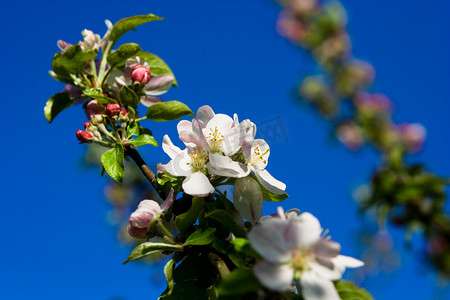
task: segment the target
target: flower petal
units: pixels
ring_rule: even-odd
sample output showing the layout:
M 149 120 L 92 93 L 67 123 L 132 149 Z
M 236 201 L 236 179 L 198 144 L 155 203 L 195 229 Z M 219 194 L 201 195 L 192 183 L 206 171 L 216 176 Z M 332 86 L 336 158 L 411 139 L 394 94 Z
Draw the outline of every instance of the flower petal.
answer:
M 164 166 L 165 170 L 172 175 L 177 176 L 188 176 L 192 174 L 192 171 L 190 166 L 191 158 L 188 154 L 186 149 L 174 157 L 171 161 L 165 165 Z
M 254 266 L 253 270 L 255 275 L 260 282 L 266 287 L 272 290 L 282 292 L 287 291 L 291 289 L 293 284 L 294 270 L 286 265 L 272 264 L 268 262 L 263 260 Z
M 312 246 L 317 242 L 321 235 L 322 229 L 318 220 L 312 214 L 305 212 L 300 215 L 300 216 L 288 219 L 288 225 L 284 234 L 286 240 L 289 241 L 289 247 L 292 249 L 300 247 L 304 247 L 308 248 Z
M 148 83 L 144 86 L 144 91 L 146 94 L 153 95 L 160 95 L 165 93 L 171 88 L 174 77 L 170 75 L 161 75 L 159 76 L 151 77 L 151 78 Z
M 286 185 L 282 182 L 276 179 L 266 170 L 262 170 L 254 169 L 254 172 L 260 183 L 267 189 L 271 192 L 275 194 L 281 194 L 285 193 Z
M 197 112 L 196 114 L 196 118 L 199 120 L 202 125 L 202 127 L 206 127 L 206 125 L 215 115 L 215 114 L 211 107 L 207 105 L 203 105 L 205 106 L 200 107 Z
M 314 244 L 313 248 L 314 254 L 317 256 L 326 257 L 328 258 L 335 257 L 340 254 L 341 249 L 340 244 L 336 242 L 324 239 L 325 238 L 321 238 Z
M 250 172 L 247 166 L 241 163 L 232 160 L 230 157 L 221 155 L 217 153 L 210 153 L 209 156 L 210 163 L 208 167 L 210 174 L 228 177 L 239 178 L 247 176 Z
M 353 268 L 362 267 L 364 264 L 365 263 L 357 259 L 347 256 L 342 255 L 338 255 L 337 257 L 332 259 L 333 263 L 338 266 L 344 266 L 348 268 Z
M 340 298 L 332 282 L 332 281 L 322 278 L 313 272 L 303 272 L 300 282 L 302 287 L 302 294 L 305 299 L 310 300 L 340 300 Z
M 209 181 L 209 180 L 206 175 L 201 172 L 197 172 L 190 175 L 183 181 L 182 185 L 184 192 L 190 195 L 195 196 L 204 197 L 209 195 L 209 194 L 214 192 L 214 188 Z
M 161 205 L 161 211 L 166 211 L 170 208 L 174 201 L 174 196 L 173 198 L 174 192 L 173 188 L 172 187 L 166 199 Z
M 163 102 L 162 98 L 158 97 L 149 96 L 145 96 L 140 99 L 140 103 L 145 106 L 148 107 L 154 104 L 158 103 Z
M 171 141 L 171 140 L 167 134 L 163 136 L 162 150 L 172 159 L 174 159 L 177 155 L 181 153 L 182 151 L 179 147 L 175 146 Z

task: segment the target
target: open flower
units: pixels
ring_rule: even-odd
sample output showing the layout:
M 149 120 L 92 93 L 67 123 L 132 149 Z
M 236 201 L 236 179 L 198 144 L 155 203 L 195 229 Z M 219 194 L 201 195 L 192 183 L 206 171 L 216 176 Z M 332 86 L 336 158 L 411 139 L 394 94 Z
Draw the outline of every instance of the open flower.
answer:
M 334 286 L 331 281 L 340 279 L 346 267 L 362 267 L 363 262 L 347 256 L 340 255 L 340 244 L 321 237 L 322 229 L 318 220 L 311 213 L 303 213 L 298 216 L 290 214 L 288 219 L 280 207 L 278 217 L 266 218 L 260 225 L 253 227 L 248 236 L 251 246 L 264 258 L 254 266 L 254 274 L 262 284 L 270 289 L 281 292 L 292 289 L 294 280 L 300 280 L 302 295 L 307 300 L 339 300 L 340 298 Z
M 170 208 L 173 202 L 173 196 L 174 192 L 172 188 L 170 193 L 164 202 L 160 206 L 156 201 L 152 200 L 144 200 L 140 202 L 136 211 L 131 214 L 129 219 L 129 223 L 127 228 L 130 236 L 137 238 L 144 238 L 148 237 L 147 230 L 152 221 Z

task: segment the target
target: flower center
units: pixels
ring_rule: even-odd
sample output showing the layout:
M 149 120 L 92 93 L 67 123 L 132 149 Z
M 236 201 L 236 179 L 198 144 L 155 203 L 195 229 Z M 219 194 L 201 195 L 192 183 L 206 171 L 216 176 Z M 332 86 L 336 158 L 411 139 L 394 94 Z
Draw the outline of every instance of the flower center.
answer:
M 263 157 L 270 152 L 270 148 L 265 151 L 262 154 L 259 148 L 259 146 L 257 146 L 256 148 L 255 146 L 254 152 L 249 163 L 249 164 L 253 165 L 259 162 L 263 162 L 265 164 L 267 163 L 267 159 Z
M 308 265 L 311 260 L 313 260 L 314 255 L 311 249 L 301 248 L 297 249 L 294 249 L 292 253 L 292 257 L 291 262 L 293 270 L 294 269 L 296 278 L 298 274 L 299 277 L 305 271 L 309 270 L 309 266 Z
M 190 155 L 191 159 L 191 161 L 189 164 L 194 173 L 198 171 L 205 172 L 206 168 L 206 164 L 208 160 L 208 157 L 203 149 L 198 147 L 194 149 Z
M 222 141 L 223 142 L 224 141 L 223 137 L 224 137 L 222 133 L 218 130 L 217 126 L 215 126 L 214 131 L 211 127 L 210 129 L 210 133 L 206 136 L 206 138 L 208 141 L 210 146 L 210 150 L 212 153 L 221 152 Z

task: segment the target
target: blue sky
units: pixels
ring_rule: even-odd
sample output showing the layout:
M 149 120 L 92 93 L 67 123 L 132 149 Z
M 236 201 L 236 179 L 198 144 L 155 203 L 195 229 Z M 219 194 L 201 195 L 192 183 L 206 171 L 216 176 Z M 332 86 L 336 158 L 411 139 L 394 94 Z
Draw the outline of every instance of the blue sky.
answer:
M 137 14 L 155 13 L 167 19 L 144 25 L 124 36 L 119 42 L 138 42 L 143 49 L 161 56 L 173 69 L 180 86 L 168 92 L 166 99 L 183 101 L 194 110 L 207 103 L 217 112 L 239 115 L 241 119 L 249 118 L 257 124 L 273 119 L 280 121 L 287 138 L 269 140 L 271 151 L 268 169 L 275 177 L 285 182 L 290 198 L 282 204 L 287 209 L 296 207 L 317 215 L 324 228 L 329 228 L 334 240 L 342 242 L 343 254 L 361 256 L 357 233 L 363 223 L 351 195 L 352 189 L 367 180 L 378 159 L 369 149 L 353 154 L 329 137 L 329 125 L 293 97 L 302 77 L 318 71 L 310 56 L 277 35 L 274 28 L 279 7 L 270 0 L 250 1 L 174 1 L 123 2 L 125 1 L 26 1 L 2 2 L 0 12 L 3 37 L 1 52 L 3 59 L 3 114 L 6 118 L 1 151 L 3 158 L 0 221 L 2 236 L 0 268 L 0 298 L 5 299 L 155 299 L 165 287 L 160 274 L 161 266 L 151 267 L 140 264 L 120 265 L 131 250 L 117 243 L 114 229 L 107 225 L 106 216 L 109 206 L 103 199 L 103 187 L 107 181 L 96 172 L 83 170 L 78 164 L 87 146 L 78 144 L 74 132 L 82 127 L 85 117 L 80 106 L 63 112 L 50 126 L 44 118 L 43 109 L 46 99 L 64 87 L 47 75 L 58 38 L 74 43 L 81 39 L 81 30 L 88 28 L 103 35 L 105 18 L 115 22 L 121 18 Z M 355 56 L 373 64 L 378 73 L 373 91 L 386 93 L 396 104 L 395 120 L 400 121 L 421 122 L 429 130 L 425 150 L 409 160 L 426 162 L 427 167 L 441 175 L 450 174 L 449 112 L 450 108 L 450 2 L 442 0 L 428 1 L 343 0 L 349 14 L 349 29 L 354 45 Z M 363 283 L 378 299 L 442 299 L 434 273 L 421 265 L 419 237 L 412 251 L 403 251 L 402 232 L 392 228 L 401 256 L 402 267 L 393 273 L 370 277 Z M 176 141 L 176 121 L 158 124 L 148 123 L 158 142 L 166 132 Z M 143 154 L 147 162 L 167 161 L 162 150 L 148 147 Z M 271 214 L 277 206 L 268 202 L 264 211 Z

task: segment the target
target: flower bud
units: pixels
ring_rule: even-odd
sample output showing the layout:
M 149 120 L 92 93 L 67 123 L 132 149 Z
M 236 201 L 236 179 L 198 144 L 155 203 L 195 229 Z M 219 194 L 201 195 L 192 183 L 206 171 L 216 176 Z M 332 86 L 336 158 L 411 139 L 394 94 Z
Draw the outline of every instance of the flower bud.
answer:
M 127 116 L 128 112 L 127 111 L 123 106 L 120 110 L 120 115 L 124 117 Z
M 131 78 L 133 83 L 137 84 L 144 85 L 148 83 L 151 77 L 151 73 L 149 68 L 142 65 L 137 65 L 132 69 Z
M 90 122 L 84 122 L 83 125 L 86 131 L 88 129 L 90 124 L 88 123 Z
M 91 143 L 93 141 L 94 137 L 90 134 L 87 132 L 82 130 L 78 130 L 76 133 L 76 135 L 80 143 Z
M 95 48 L 96 40 L 97 42 L 96 37 L 92 31 L 90 30 L 85 29 L 82 31 L 82 35 L 84 38 L 83 46 L 84 50 L 90 50 Z
M 86 108 L 85 108 L 88 119 L 89 120 L 91 120 L 92 119 L 94 115 L 99 115 L 101 114 L 101 110 L 99 104 L 97 100 L 91 100 L 91 101 L 87 103 Z
M 401 140 L 403 141 L 410 152 L 420 152 L 423 147 L 425 141 L 426 135 L 426 130 L 424 126 L 418 123 L 403 123 L 397 126 L 397 132 L 399 135 Z
M 68 50 L 72 45 L 73 47 L 73 45 L 62 40 L 58 40 L 57 42 L 57 46 L 59 47 L 62 52 L 64 52 Z
M 120 105 L 118 104 L 107 104 L 105 114 L 110 117 L 117 116 L 121 111 Z
M 103 116 L 99 114 L 95 115 L 93 115 L 91 121 L 91 123 L 95 126 L 99 126 L 97 125 L 103 124 Z

